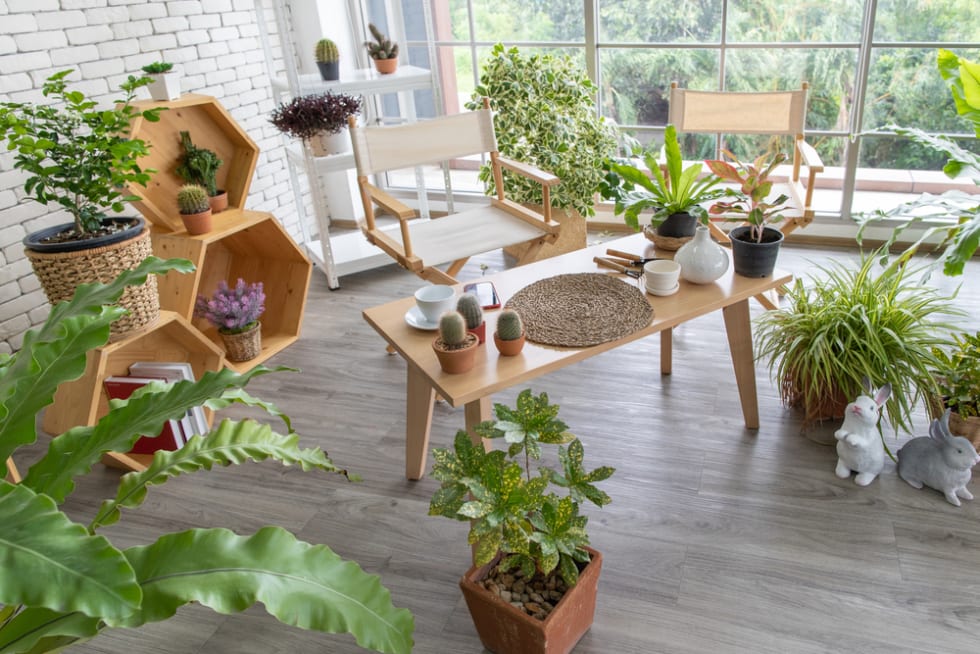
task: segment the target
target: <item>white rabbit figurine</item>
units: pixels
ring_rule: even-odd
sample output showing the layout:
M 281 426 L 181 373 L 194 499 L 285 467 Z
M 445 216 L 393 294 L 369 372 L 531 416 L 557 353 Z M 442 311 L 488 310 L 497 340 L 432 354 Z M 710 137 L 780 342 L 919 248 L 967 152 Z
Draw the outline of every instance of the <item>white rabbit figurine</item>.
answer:
M 974 496 L 965 488 L 971 479 L 972 473 L 971 468 L 980 461 L 980 457 L 970 441 L 966 438 L 954 436 L 950 433 L 948 425 L 950 410 L 947 409 L 941 419 L 935 419 L 930 423 L 929 437 L 917 437 L 906 443 L 898 452 L 898 475 L 916 489 L 920 489 L 924 485 L 943 492 L 947 501 L 955 506 L 961 506 L 960 498 L 971 500 Z
M 848 478 L 852 472 L 857 472 L 855 482 L 862 487 L 870 484 L 881 472 L 884 466 L 884 448 L 877 428 L 881 407 L 890 395 L 892 387 L 887 383 L 875 392 L 868 378 L 864 376 L 863 385 L 869 394 L 858 396 L 855 401 L 847 405 L 843 425 L 833 434 L 837 440 L 836 450 L 838 455 L 836 475 L 841 478 Z

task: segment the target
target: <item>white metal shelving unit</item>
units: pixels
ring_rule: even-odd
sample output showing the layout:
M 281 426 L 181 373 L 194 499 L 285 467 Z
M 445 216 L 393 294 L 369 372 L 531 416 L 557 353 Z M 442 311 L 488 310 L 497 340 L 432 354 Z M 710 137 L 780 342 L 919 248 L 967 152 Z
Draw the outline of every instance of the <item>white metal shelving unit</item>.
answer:
M 401 120 L 412 121 L 417 118 L 414 97 L 415 90 L 432 90 L 436 100 L 435 105 L 440 107 L 438 82 L 434 71 L 402 63 L 394 74 L 381 75 L 372 68 L 362 68 L 342 77 L 339 81 L 323 81 L 318 74 L 300 74 L 299 61 L 291 27 L 290 9 L 286 0 L 272 0 L 272 8 L 282 53 L 283 72 L 276 71 L 267 13 L 264 0 L 254 0 L 260 36 L 275 101 L 279 104 L 284 98 L 327 92 L 338 92 L 364 96 L 365 121 L 375 122 L 380 115 L 378 99 L 382 96 L 394 93 L 398 95 Z M 306 143 L 287 142 L 286 157 L 299 218 L 302 242 L 308 254 L 326 274 L 330 289 L 339 288 L 339 277 L 390 263 L 392 259 L 378 248 L 370 244 L 359 230 L 331 236 L 330 229 L 331 214 L 324 188 L 324 176 L 353 169 L 355 165 L 352 152 L 316 158 Z M 348 13 L 352 33 L 357 37 L 363 30 L 360 8 L 356 0 L 348 0 Z M 428 206 L 424 181 L 420 170 L 415 173 L 420 212 L 423 218 L 428 218 Z M 308 215 L 300 174 L 306 176 L 313 209 L 313 216 Z M 435 48 L 430 44 L 429 61 L 435 63 Z M 424 2 L 425 12 L 429 13 L 429 4 Z M 426 24 L 432 25 L 427 15 Z

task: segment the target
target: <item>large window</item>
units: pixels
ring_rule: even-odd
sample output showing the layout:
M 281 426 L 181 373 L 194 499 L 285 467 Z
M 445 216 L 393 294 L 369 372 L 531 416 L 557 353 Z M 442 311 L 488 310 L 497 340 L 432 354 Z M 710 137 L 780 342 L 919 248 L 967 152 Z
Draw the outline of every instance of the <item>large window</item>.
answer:
M 844 200 L 870 169 L 940 170 L 945 159 L 889 132 L 888 125 L 912 126 L 958 136 L 966 148 L 979 148 L 965 121 L 959 118 L 935 65 L 936 49 L 943 46 L 974 60 L 980 59 L 980 3 L 975 0 L 829 0 L 789 3 L 784 0 L 700 0 L 696 2 L 653 3 L 642 0 L 401 0 L 405 16 L 418 15 L 420 2 L 431 1 L 435 40 L 442 75 L 444 111 L 457 112 L 472 92 L 482 58 L 496 41 L 532 50 L 569 53 L 582 62 L 601 88 L 595 109 L 644 141 L 658 141 L 667 120 L 669 83 L 707 90 L 758 90 L 798 88 L 804 79 L 810 86 L 807 134 L 828 167 L 837 167 L 841 204 L 826 213 L 846 213 L 850 205 Z M 710 155 L 711 140 L 685 142 L 685 156 L 695 158 Z M 423 29 L 409 29 L 410 46 L 421 51 L 426 44 Z

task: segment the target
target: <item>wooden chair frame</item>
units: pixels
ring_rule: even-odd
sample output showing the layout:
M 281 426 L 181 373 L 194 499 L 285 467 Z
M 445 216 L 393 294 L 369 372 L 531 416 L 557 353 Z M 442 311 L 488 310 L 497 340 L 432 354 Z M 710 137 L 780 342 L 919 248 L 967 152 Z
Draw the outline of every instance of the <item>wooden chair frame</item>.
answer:
M 349 122 L 357 170 L 357 179 L 365 214 L 362 230 L 369 241 L 390 255 L 404 268 L 433 283 L 455 284 L 457 275 L 470 256 L 509 245 L 530 244 L 517 265 L 532 261 L 543 245 L 557 240 L 560 225 L 551 218 L 550 187 L 560 183 L 556 176 L 529 165 L 506 158 L 497 151 L 489 100 L 484 98 L 483 109 L 394 127 L 358 127 L 352 117 Z M 417 219 L 417 212 L 370 182 L 369 176 L 377 173 L 444 161 L 473 154 L 489 154 L 497 197 L 491 198 L 489 207 L 481 207 L 430 220 Z M 504 170 L 526 177 L 542 185 L 543 209 L 540 214 L 506 198 L 503 189 Z M 379 228 L 376 221 L 375 205 L 398 219 L 397 232 Z M 460 248 L 453 251 L 453 238 L 460 242 Z M 436 249 L 431 244 L 441 242 L 443 247 Z M 462 245 L 460 236 L 465 234 L 467 243 Z M 436 267 L 448 263 L 445 270 Z M 420 248 L 419 242 L 430 246 Z

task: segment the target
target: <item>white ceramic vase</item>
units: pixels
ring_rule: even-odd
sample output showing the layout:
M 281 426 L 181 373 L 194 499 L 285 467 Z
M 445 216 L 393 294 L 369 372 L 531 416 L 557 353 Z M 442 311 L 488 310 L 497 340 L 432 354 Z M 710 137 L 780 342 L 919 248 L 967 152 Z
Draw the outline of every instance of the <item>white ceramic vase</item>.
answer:
M 310 142 L 314 156 L 327 156 L 335 154 L 342 154 L 352 151 L 352 146 L 351 139 L 348 128 L 346 126 L 337 132 L 333 133 L 325 132 L 321 132 L 311 138 Z
M 699 225 L 696 230 L 694 238 L 680 247 L 674 257 L 674 261 L 681 265 L 680 277 L 687 281 L 698 284 L 705 284 L 713 282 L 725 274 L 730 264 L 729 253 L 711 238 L 708 227 Z

